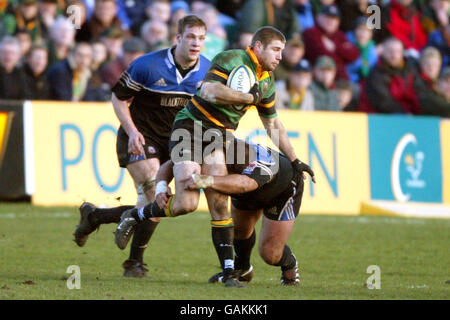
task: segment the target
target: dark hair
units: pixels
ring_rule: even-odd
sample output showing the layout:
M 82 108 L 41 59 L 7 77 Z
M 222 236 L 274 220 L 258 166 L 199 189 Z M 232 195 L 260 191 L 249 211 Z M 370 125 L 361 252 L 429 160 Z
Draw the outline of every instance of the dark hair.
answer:
M 207 27 L 204 21 L 197 16 L 195 15 L 187 15 L 178 21 L 178 34 L 183 34 L 186 28 L 189 27 L 201 27 L 205 28 L 206 31 Z
M 248 167 L 250 163 L 256 159 L 256 155 L 254 151 L 246 141 L 238 139 L 234 139 L 231 143 L 227 150 L 227 162 L 226 166 L 229 173 L 233 173 L 240 174 Z M 232 152 L 233 159 L 232 163 L 229 163 L 229 153 Z
M 283 43 L 286 43 L 286 39 L 282 32 L 275 28 L 271 26 L 263 26 L 256 30 L 256 31 L 253 36 L 251 43 L 251 47 L 254 47 L 255 43 L 259 41 L 264 45 L 262 46 L 267 46 L 271 42 L 274 40 L 279 40 Z

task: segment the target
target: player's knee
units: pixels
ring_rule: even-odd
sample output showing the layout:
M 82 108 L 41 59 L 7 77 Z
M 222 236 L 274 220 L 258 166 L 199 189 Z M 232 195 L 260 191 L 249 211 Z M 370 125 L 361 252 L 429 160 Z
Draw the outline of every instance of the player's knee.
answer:
M 276 248 L 266 244 L 262 244 L 264 245 L 259 246 L 259 252 L 261 257 L 267 264 L 272 265 L 276 265 L 280 260 L 282 256 L 282 251 L 278 250 Z
M 189 199 L 189 198 L 182 201 L 176 201 L 174 204 L 173 211 L 176 216 L 183 215 L 187 214 L 196 210 L 197 208 L 198 202 L 193 199 Z

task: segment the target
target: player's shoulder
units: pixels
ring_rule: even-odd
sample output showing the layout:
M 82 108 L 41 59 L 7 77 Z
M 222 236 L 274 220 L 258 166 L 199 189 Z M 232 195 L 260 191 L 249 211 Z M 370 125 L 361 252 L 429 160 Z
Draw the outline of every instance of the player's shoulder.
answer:
M 211 61 L 203 55 L 201 53 L 199 59 L 200 65 L 200 69 L 206 71 L 208 70 L 211 64 Z
M 225 65 L 236 66 L 237 63 L 242 63 L 244 60 L 246 53 L 244 50 L 238 49 L 232 49 L 224 51 L 223 51 L 219 53 L 213 58 L 212 63 L 214 64 Z
M 155 65 L 157 64 L 159 60 L 164 60 L 167 56 L 167 52 L 169 49 L 165 48 L 167 49 L 163 49 L 156 51 L 150 52 L 139 57 L 134 60 L 134 61 L 130 64 L 138 67 L 140 66 L 144 66 L 148 67 L 150 65 Z

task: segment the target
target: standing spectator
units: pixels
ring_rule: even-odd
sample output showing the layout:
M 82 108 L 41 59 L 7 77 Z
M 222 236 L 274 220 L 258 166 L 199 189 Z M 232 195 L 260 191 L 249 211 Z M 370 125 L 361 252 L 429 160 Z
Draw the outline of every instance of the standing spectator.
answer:
M 316 19 L 316 26 L 307 30 L 303 33 L 303 37 L 305 45 L 305 58 L 314 63 L 319 56 L 326 55 L 332 58 L 336 64 L 337 70 L 337 79 L 341 79 L 348 80 L 348 75 L 346 71 L 346 65 L 355 61 L 359 56 L 359 49 L 349 41 L 345 33 L 339 30 L 340 18 L 340 12 L 336 5 L 330 5 L 322 8 Z
M 277 94 L 276 105 L 276 109 L 287 109 L 307 111 L 314 111 L 314 97 L 309 87 L 312 80 L 312 72 L 310 64 L 307 60 L 301 60 L 293 69 L 289 75 L 288 79 L 279 81 L 276 82 L 276 90 Z
M 107 83 L 111 89 L 115 84 L 116 84 L 120 77 L 123 71 L 127 69 L 130 63 L 139 57 L 146 53 L 146 49 L 145 44 L 141 39 L 137 37 L 133 37 L 124 41 L 123 46 L 122 54 L 121 56 L 105 65 L 100 71 L 99 74 L 103 82 Z
M 66 59 L 68 55 L 70 50 L 75 43 L 75 30 L 73 25 L 67 18 L 60 16 L 56 20 L 50 29 L 49 36 L 50 34 L 49 43 L 49 66 L 51 66 L 55 63 Z
M 443 59 L 442 67 L 444 68 L 450 65 L 450 23 L 446 27 L 442 27 L 436 30 L 429 35 L 427 45 L 435 47 L 439 50 Z
M 415 62 L 410 59 L 405 60 L 403 54 L 404 49 L 401 40 L 394 38 L 388 38 L 383 43 L 383 50 L 377 65 L 372 69 L 367 78 L 366 84 L 361 97 L 360 110 L 367 112 L 390 113 L 399 113 L 420 114 L 420 108 L 419 101 L 414 86 L 414 79 L 419 76 Z
M 340 111 L 341 109 L 338 96 L 338 91 L 334 88 L 337 69 L 335 62 L 330 56 L 321 56 L 316 61 L 313 71 L 313 80 L 310 88 L 313 94 L 314 100 L 314 110 L 319 111 L 323 110 L 326 111 Z
M 151 52 L 166 48 L 170 46 L 169 39 L 169 32 L 167 24 L 161 21 L 157 20 L 149 20 L 142 26 L 141 37 L 145 42 L 147 46 L 147 52 Z
M 357 84 L 368 76 L 369 72 L 376 64 L 378 59 L 378 55 L 376 45 L 372 38 L 373 34 L 372 30 L 367 27 L 367 21 L 365 17 L 361 17 L 357 19 L 355 29 L 353 33 L 349 33 L 348 36 L 349 40 L 357 47 L 360 53 L 359 58 L 352 63 L 347 65 L 347 72 L 351 81 Z
M 30 51 L 26 57 L 25 69 L 25 73 L 26 85 L 28 94 L 28 98 L 32 100 L 50 100 L 50 89 L 49 84 L 46 77 L 46 70 L 48 62 L 48 53 L 47 49 L 43 46 L 38 45 L 32 47 Z
M 91 78 L 92 74 L 90 68 L 92 61 L 93 52 L 91 47 L 88 43 L 80 42 L 74 48 L 69 55 L 67 59 L 54 65 L 49 71 L 48 75 L 48 79 L 50 86 L 51 97 L 55 100 L 74 101 L 107 101 L 109 98 L 102 88 L 94 87 L 91 82 Z
M 297 17 L 299 22 L 299 26 L 302 31 L 303 32 L 308 29 L 312 27 L 314 27 L 315 23 L 314 18 L 314 13 L 313 8 L 310 1 L 308 0 L 295 0 L 294 2 L 297 13 Z
M 300 36 L 300 29 L 296 12 L 292 0 L 247 0 L 244 4 L 239 23 L 239 28 L 241 33 L 253 34 L 259 27 L 268 25 L 273 26 L 282 32 L 289 41 L 294 35 Z
M 420 22 L 420 14 L 412 2 L 414 0 L 391 0 L 384 10 L 381 11 L 381 29 L 376 29 L 375 36 L 375 41 L 378 43 L 389 37 L 393 36 L 401 41 L 405 50 L 405 55 L 415 58 L 419 58 L 419 53 L 426 44 L 427 38 L 425 31 Z
M 25 82 L 25 75 L 23 69 L 19 64 L 21 57 L 21 52 L 20 45 L 17 39 L 11 36 L 5 36 L 0 43 L 0 99 L 14 99 L 18 100 L 27 98 Z
M 282 53 L 282 59 L 278 67 L 273 71 L 276 80 L 285 80 L 288 78 L 289 74 L 293 69 L 302 59 L 304 55 L 305 51 L 304 49 L 304 45 L 301 39 L 297 37 L 287 41 L 285 48 Z
M 416 90 L 421 108 L 421 114 L 427 115 L 444 116 L 448 117 L 450 114 L 450 101 L 445 100 L 445 92 L 441 92 L 439 89 L 439 80 L 438 80 L 442 62 L 442 60 L 439 52 L 436 48 L 428 47 L 422 52 L 420 60 L 420 76 L 415 78 L 415 90 Z
M 92 18 L 88 20 L 82 25 L 80 30 L 76 33 L 76 41 L 79 42 L 83 41 L 87 42 L 91 41 L 96 40 L 109 29 L 114 27 L 122 30 L 122 23 L 116 15 L 118 9 L 115 0 L 96 0 L 95 4 L 94 11 Z

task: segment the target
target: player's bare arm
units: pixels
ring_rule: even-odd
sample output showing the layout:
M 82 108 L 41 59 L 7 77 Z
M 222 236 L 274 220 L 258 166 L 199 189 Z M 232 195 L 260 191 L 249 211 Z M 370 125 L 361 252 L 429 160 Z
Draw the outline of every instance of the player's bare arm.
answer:
M 291 162 L 296 170 L 301 172 L 306 171 L 311 177 L 313 182 L 316 183 L 315 177 L 314 173 L 309 166 L 300 161 L 296 155 L 285 129 L 278 117 L 272 118 L 266 118 L 260 117 L 261 120 L 266 130 L 272 141 L 286 156 Z
M 145 140 L 143 136 L 137 129 L 131 117 L 127 100 L 122 100 L 118 99 L 116 95 L 112 92 L 112 102 L 114 111 L 120 122 L 123 128 L 129 137 L 129 141 L 128 148 L 129 153 L 136 155 L 140 155 L 144 154 L 143 145 L 145 145 Z
M 201 98 L 202 98 L 211 103 L 216 103 L 226 105 L 239 104 L 243 104 L 248 105 L 254 103 L 254 96 L 250 93 L 244 93 L 234 90 L 227 86 L 223 84 L 216 82 L 204 82 L 202 85 L 200 94 Z
M 213 176 L 193 174 L 189 179 L 188 185 L 188 189 L 195 190 L 209 187 L 219 192 L 226 194 L 238 194 L 250 192 L 258 188 L 258 183 L 253 179 L 247 176 L 238 174 L 232 174 L 224 176 Z

